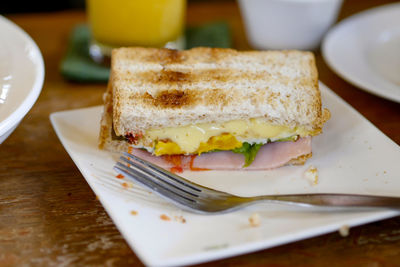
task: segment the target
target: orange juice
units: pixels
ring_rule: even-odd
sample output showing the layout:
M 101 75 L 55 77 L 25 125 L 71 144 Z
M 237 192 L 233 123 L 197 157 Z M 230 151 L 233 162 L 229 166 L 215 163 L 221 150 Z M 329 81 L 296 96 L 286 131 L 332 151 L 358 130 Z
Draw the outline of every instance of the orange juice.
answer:
M 185 0 L 87 0 L 86 2 L 90 25 L 93 37 L 96 43 L 112 47 L 125 46 L 147 46 L 160 47 L 164 46 L 167 42 L 176 40 L 182 35 L 184 24 L 184 20 L 186 4 Z

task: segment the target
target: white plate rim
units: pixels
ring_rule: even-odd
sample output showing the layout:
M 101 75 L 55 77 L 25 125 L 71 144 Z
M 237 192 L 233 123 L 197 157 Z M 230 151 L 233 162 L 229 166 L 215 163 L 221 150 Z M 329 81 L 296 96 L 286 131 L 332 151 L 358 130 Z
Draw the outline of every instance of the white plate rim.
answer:
M 322 55 L 325 61 L 328 65 L 336 74 L 349 83 L 354 85 L 367 92 L 380 97 L 393 101 L 400 102 L 400 95 L 395 95 L 386 90 L 384 90 L 377 88 L 373 85 L 366 79 L 362 77 L 354 76 L 348 73 L 341 68 L 338 63 L 337 59 L 333 56 L 331 51 L 329 48 L 330 44 L 335 40 L 343 29 L 345 27 L 350 24 L 362 22 L 364 19 L 379 13 L 383 13 L 390 9 L 394 7 L 399 8 L 399 15 L 400 13 L 400 3 L 393 3 L 391 4 L 387 4 L 366 10 L 359 13 L 353 15 L 343 20 L 336 25 L 327 33 L 323 39 L 321 46 Z M 386 87 L 383 83 L 382 87 Z M 369 69 L 369 67 L 363 66 L 365 67 Z
M 15 33 L 16 38 L 20 38 L 31 47 L 34 49 L 35 55 L 38 55 L 34 62 L 37 64 L 37 72 L 36 78 L 34 82 L 31 86 L 31 89 L 28 94 L 15 110 L 10 114 L 7 118 L 0 122 L 0 136 L 4 134 L 11 129 L 16 126 L 29 111 L 32 107 L 38 98 L 41 92 L 42 87 L 44 82 L 45 73 L 45 69 L 43 57 L 39 48 L 35 42 L 26 32 L 13 22 L 3 16 L 0 15 L 0 23 L 11 29 L 13 33 Z

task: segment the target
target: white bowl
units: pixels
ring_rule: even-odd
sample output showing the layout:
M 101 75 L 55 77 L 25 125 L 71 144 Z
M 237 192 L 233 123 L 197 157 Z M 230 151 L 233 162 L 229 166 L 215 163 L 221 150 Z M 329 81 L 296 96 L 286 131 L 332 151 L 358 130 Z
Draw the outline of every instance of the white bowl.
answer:
M 248 40 L 253 47 L 260 49 L 290 49 L 311 50 L 317 48 L 324 35 L 336 20 L 343 0 L 238 0 L 247 34 Z
M 28 34 L 12 22 L 0 15 L 0 33 L 1 37 L 0 48 L 0 144 L 8 137 L 31 108 L 36 101 L 42 89 L 44 78 L 44 65 L 42 56 L 38 47 Z

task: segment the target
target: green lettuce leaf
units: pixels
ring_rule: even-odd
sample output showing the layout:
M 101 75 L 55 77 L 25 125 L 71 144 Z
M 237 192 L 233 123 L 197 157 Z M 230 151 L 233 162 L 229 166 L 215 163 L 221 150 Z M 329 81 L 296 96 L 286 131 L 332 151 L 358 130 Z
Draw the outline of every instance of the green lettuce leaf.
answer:
M 242 146 L 242 147 L 231 150 L 233 151 L 231 152 L 243 154 L 245 158 L 245 163 L 243 167 L 248 167 L 254 160 L 259 150 L 263 144 L 262 143 L 258 144 L 250 144 L 246 142 L 244 142 Z

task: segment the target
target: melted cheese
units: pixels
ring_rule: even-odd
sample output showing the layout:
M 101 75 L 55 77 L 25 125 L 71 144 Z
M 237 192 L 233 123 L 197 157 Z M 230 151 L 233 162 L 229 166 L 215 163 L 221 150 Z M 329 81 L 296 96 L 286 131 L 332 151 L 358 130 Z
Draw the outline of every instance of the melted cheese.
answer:
M 279 126 L 270 124 L 260 119 L 251 119 L 249 120 L 237 120 L 221 123 L 208 123 L 176 127 L 148 130 L 144 135 L 144 139 L 156 144 L 154 152 L 156 155 L 171 154 L 184 154 L 201 153 L 215 149 L 228 150 L 233 149 L 243 142 L 256 143 L 265 143 L 269 140 L 273 141 L 295 135 L 302 137 L 318 133 L 308 131 L 301 127 L 292 128 L 285 126 Z M 226 134 L 225 138 L 218 138 L 213 141 L 212 137 L 218 137 L 223 136 Z M 235 139 L 229 138 L 226 136 L 231 136 Z M 220 145 L 215 145 L 218 141 Z

